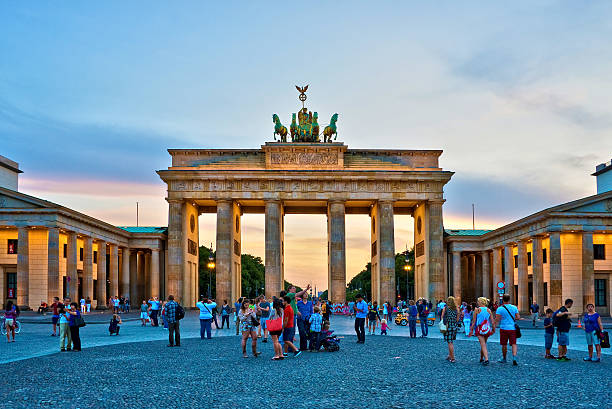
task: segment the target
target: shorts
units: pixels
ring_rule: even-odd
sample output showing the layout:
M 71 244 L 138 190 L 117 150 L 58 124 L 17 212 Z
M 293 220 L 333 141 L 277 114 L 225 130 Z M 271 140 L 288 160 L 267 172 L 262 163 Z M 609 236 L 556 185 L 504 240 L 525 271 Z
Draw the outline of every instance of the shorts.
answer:
M 587 345 L 600 345 L 600 340 L 598 336 L 596 331 L 593 331 L 589 332 L 585 332 L 586 339 Z
M 290 327 L 292 328 L 284 328 L 283 331 L 283 341 L 293 342 L 295 334 L 295 327 Z
M 266 324 L 269 317 L 260 317 L 260 324 L 262 329 L 265 330 L 267 329 L 267 325 Z
M 268 333 L 272 336 L 280 336 L 282 334 L 282 330 L 277 330 L 279 331 L 271 331 Z
M 149 317 L 147 312 L 141 312 L 140 318 L 143 319 L 148 319 Z
M 59 317 L 60 316 L 52 316 L 52 324 L 54 324 L 54 325 L 58 323 Z
M 568 346 L 569 344 L 569 332 L 564 332 L 558 331 L 557 336 L 557 341 L 559 346 Z
M 552 347 L 554 335 L 555 334 L 545 333 L 545 349 L 550 350 Z
M 14 319 L 12 319 L 6 318 L 5 321 L 5 326 L 12 327 L 14 324 Z
M 508 342 L 511 346 L 516 344 L 516 331 L 514 330 L 506 330 L 500 329 L 500 345 L 504 346 L 508 344 Z

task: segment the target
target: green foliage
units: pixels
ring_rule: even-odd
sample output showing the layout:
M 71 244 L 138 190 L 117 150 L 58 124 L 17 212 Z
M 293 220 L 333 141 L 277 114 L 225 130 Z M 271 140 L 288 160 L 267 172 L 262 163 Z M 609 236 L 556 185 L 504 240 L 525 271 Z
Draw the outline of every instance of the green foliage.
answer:
M 249 254 L 241 254 L 241 268 L 242 290 L 242 296 L 253 298 L 263 293 L 265 285 L 265 267 L 261 258 L 253 256 Z
M 203 246 L 199 246 L 199 278 L 198 282 L 199 286 L 198 291 L 199 289 L 198 295 L 209 295 L 209 284 L 211 285 L 210 294 L 214 297 L 216 290 L 216 269 L 209 270 L 207 266 L 209 262 L 210 248 Z M 213 261 L 215 258 L 215 252 L 212 253 Z
M 296 292 L 299 292 L 303 290 L 302 288 L 291 283 L 286 280 L 284 280 L 284 287 L 285 291 L 289 291 L 288 290 L 291 286 L 295 286 L 296 288 Z

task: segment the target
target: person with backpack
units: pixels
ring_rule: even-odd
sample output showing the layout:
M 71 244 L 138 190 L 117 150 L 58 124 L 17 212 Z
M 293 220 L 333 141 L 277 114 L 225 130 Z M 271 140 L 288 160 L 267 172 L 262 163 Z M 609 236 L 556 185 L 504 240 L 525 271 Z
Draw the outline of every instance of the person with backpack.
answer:
M 418 314 L 418 310 L 416 305 L 415 304 L 414 300 L 410 300 L 409 302 L 408 315 L 410 338 L 416 338 L 416 323 Z
M 583 320 L 586 339 L 586 342 L 588 346 L 588 356 L 583 359 L 584 361 L 599 362 L 601 361 L 601 348 L 599 334 L 604 331 L 600 315 L 595 310 L 595 306 L 590 302 L 587 306 L 587 311 L 584 316 Z M 597 358 L 593 360 L 593 345 L 595 345 Z
M 569 332 L 571 328 L 571 320 L 569 316 L 569 310 L 573 304 L 573 299 L 566 299 L 564 305 L 553 314 L 553 324 L 557 329 L 558 354 L 557 361 L 571 361 L 567 356 L 567 347 L 569 344 Z
M 474 316 L 468 336 L 477 335 L 481 347 L 480 356 L 480 362 L 484 366 L 489 365 L 489 357 L 486 343 L 488 339 L 495 331 L 495 326 L 492 319 L 492 314 L 489 308 L 487 307 L 488 301 L 485 297 L 479 297 L 477 301 L 478 305 L 474 311 Z
M 169 342 L 168 347 L 180 347 L 180 329 L 179 322 L 184 316 L 184 310 L 178 303 L 174 301 L 174 296 L 169 294 L 168 300 L 165 306 L 165 314 L 166 320 L 168 324 L 169 338 Z
M 502 299 L 504 303 L 497 309 L 496 320 L 496 327 L 499 327 L 500 331 L 500 343 L 502 350 L 502 357 L 497 361 L 500 363 L 506 363 L 507 345 L 509 343 L 512 349 L 513 365 L 518 366 L 517 357 L 518 350 L 516 342 L 517 338 L 516 327 L 516 321 L 520 319 L 518 308 L 510 303 L 510 295 L 504 294 Z
M 421 337 L 428 337 L 428 327 L 427 318 L 429 314 L 430 309 L 427 300 L 421 299 L 419 304 L 417 308 L 419 316 L 421 328 Z
M 201 301 L 196 304 L 200 311 L 199 317 L 200 321 L 200 336 L 202 340 L 206 338 L 211 340 L 211 326 L 213 318 L 213 311 L 216 307 L 216 303 L 205 297 L 202 297 Z

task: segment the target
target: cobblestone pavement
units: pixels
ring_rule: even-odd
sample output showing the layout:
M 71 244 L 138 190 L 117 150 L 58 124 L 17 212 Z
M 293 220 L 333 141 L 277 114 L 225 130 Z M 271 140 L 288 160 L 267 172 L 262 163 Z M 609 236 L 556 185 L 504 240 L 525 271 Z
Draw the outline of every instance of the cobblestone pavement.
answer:
M 108 325 L 109 315 L 96 312 L 86 316 L 86 321 L 90 322 L 81 332 L 83 348 L 87 348 L 122 343 L 162 340 L 167 339 L 167 332 L 160 327 L 142 327 L 134 312 L 123 317 L 125 321 L 121 328 L 119 337 L 108 336 Z M 59 338 L 50 336 L 51 330 L 51 324 L 40 324 L 41 320 L 50 321 L 50 316 L 37 318 L 39 323 L 24 322 L 22 332 L 17 337 L 17 343 L 6 344 L 4 339 L 0 339 L 0 364 L 17 360 L 52 354 L 59 350 Z M 544 338 L 541 320 L 537 329 L 530 329 L 530 323 L 522 322 L 522 326 L 526 327 L 523 331 L 523 336 L 519 341 L 519 345 L 530 345 L 542 347 Z M 570 357 L 581 359 L 586 349 L 584 331 L 573 327 L 570 333 Z M 181 321 L 182 338 L 199 338 L 199 322 L 197 312 L 188 310 L 186 319 Z M 354 335 L 354 320 L 348 317 L 334 316 L 332 320 L 332 327 L 338 334 L 349 335 Z M 410 334 L 408 328 L 391 324 L 390 336 L 406 337 Z M 216 330 L 213 325 L 212 337 L 231 336 L 235 334 L 234 326 L 231 330 Z M 429 337 L 440 339 L 441 335 L 436 326 L 429 327 Z M 462 334 L 458 334 L 458 341 L 477 342 L 474 337 L 468 338 Z M 499 342 L 498 333 L 491 337 L 490 342 Z M 604 349 L 603 353 L 608 356 L 612 354 L 611 349 Z M 417 334 L 420 335 L 420 328 L 417 328 Z
M 478 345 L 473 342 L 456 342 L 457 364 L 445 362 L 446 344 L 441 340 L 375 336 L 369 337 L 364 345 L 356 345 L 353 335 L 341 339 L 341 351 L 334 353 L 304 353 L 299 357 L 273 363 L 271 343 L 259 345 L 263 355 L 257 358 L 242 359 L 237 337 L 220 337 L 210 340 L 186 339 L 180 348 L 167 348 L 165 341 L 118 344 L 85 349 L 81 353 L 67 352 L 1 364 L 0 370 L 10 382 L 0 389 L 0 400 L 3 408 L 69 407 L 80 408 L 140 408 L 144 407 L 219 408 L 288 407 L 294 408 L 331 407 L 380 407 L 399 408 L 438 407 L 479 408 L 505 405 L 518 408 L 577 407 L 609 407 L 612 400 L 610 378 L 612 359 L 599 363 L 585 363 L 580 359 L 564 362 L 544 360 L 538 347 L 520 346 L 518 367 L 495 363 L 483 368 L 478 362 Z M 492 361 L 500 356 L 499 346 L 491 345 Z

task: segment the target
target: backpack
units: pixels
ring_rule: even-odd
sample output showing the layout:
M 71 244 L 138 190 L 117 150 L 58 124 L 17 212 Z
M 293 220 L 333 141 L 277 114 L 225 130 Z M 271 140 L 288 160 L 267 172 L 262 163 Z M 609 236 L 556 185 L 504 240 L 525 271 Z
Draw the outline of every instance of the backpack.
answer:
M 488 336 L 492 334 L 492 329 L 487 318 L 482 323 L 477 326 L 475 331 L 476 335 L 487 336 Z
M 554 312 L 552 318 L 552 322 L 554 327 L 558 327 L 561 322 L 561 321 L 557 315 L 558 314 L 560 310 L 558 310 Z
M 175 317 L 177 321 L 183 319 L 185 316 L 185 311 L 183 307 L 179 304 L 178 303 L 176 309 L 175 313 Z

